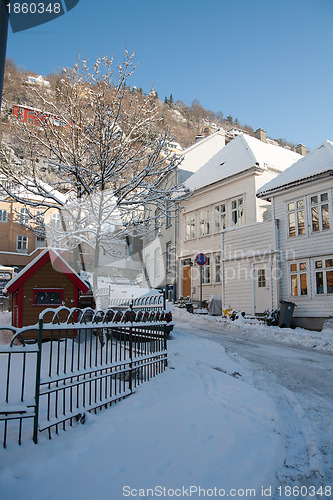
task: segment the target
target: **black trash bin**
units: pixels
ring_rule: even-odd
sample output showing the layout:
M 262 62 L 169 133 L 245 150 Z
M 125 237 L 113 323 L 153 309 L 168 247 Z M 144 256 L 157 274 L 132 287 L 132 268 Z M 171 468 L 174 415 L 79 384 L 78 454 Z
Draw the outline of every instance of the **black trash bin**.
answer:
M 186 310 L 190 313 L 194 313 L 193 303 L 188 303 L 184 304 L 186 305 Z
M 296 304 L 288 301 L 281 300 L 280 303 L 281 304 L 279 316 L 279 327 L 284 328 L 288 328 L 291 326 L 291 322 L 294 310 L 296 306 Z

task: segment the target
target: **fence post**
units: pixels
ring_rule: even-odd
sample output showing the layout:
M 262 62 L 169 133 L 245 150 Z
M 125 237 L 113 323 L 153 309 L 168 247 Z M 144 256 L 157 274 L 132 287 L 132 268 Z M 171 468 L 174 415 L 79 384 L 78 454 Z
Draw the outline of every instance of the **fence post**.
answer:
M 35 404 L 36 402 L 35 410 L 35 414 L 33 428 L 33 441 L 36 445 L 38 442 L 38 431 L 39 409 L 40 385 L 41 365 L 42 345 L 43 323 L 43 319 L 39 319 L 39 323 L 38 346 L 37 360 L 36 369 L 36 374 L 35 397 Z
M 133 356 L 132 350 L 133 344 L 132 346 L 133 341 L 132 334 L 132 327 L 130 327 L 129 330 L 129 348 L 130 362 L 129 366 L 130 370 L 129 375 L 129 388 L 132 394 L 132 388 L 133 370 L 133 366 L 132 362 Z
M 168 365 L 167 352 L 167 339 L 166 326 L 164 323 L 163 327 L 164 339 L 164 348 L 166 352 L 165 365 L 165 369 Z

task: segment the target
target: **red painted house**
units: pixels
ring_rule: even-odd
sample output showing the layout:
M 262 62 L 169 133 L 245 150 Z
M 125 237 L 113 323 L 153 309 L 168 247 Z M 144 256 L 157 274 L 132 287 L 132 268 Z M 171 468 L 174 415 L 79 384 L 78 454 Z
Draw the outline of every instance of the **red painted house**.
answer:
M 56 116 L 49 113 L 46 113 L 36 108 L 31 107 L 23 105 L 19 105 L 15 104 L 12 109 L 12 113 L 18 120 L 38 126 L 39 126 L 46 122 L 52 122 L 56 126 L 62 126 L 69 129 L 69 125 L 63 122 Z
M 86 293 L 89 289 L 86 283 L 82 280 L 57 251 L 47 248 L 39 255 L 8 283 L 7 290 L 12 296 L 12 326 L 19 327 L 33 325 L 37 323 L 41 311 L 46 308 L 56 308 L 63 305 L 69 308 L 78 307 L 79 303 L 79 292 Z

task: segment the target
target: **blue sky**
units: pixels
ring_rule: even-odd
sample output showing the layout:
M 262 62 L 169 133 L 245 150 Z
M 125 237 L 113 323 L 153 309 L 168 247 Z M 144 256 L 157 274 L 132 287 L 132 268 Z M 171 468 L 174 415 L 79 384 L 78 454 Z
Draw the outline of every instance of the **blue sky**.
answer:
M 170 95 L 189 104 L 196 98 L 206 108 L 237 117 L 240 123 L 265 128 L 269 137 L 286 139 L 297 144 L 302 142 L 311 150 L 326 139 L 333 140 L 333 63 L 332 59 L 333 39 L 332 21 L 333 17 L 333 0 L 169 0 L 165 2 L 146 0 L 115 1 L 111 0 L 80 0 L 77 6 L 62 17 L 36 28 L 14 34 L 9 30 L 7 53 L 16 63 L 44 76 L 64 66 L 72 66 L 79 52 L 93 62 L 98 55 L 112 55 L 121 60 L 126 45 L 129 51 L 134 51 L 138 66 L 131 83 L 149 92 L 153 82 L 161 100 Z

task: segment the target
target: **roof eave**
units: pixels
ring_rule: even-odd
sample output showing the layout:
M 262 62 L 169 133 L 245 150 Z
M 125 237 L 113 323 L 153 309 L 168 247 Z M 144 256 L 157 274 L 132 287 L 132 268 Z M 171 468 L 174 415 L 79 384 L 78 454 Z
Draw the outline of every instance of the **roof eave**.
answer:
M 283 192 L 294 187 L 304 184 L 331 176 L 333 176 L 333 170 L 328 171 L 317 174 L 282 185 L 272 189 L 270 189 L 261 193 L 257 193 L 256 196 L 259 198 L 269 199 L 271 196 L 276 194 L 280 192 Z

